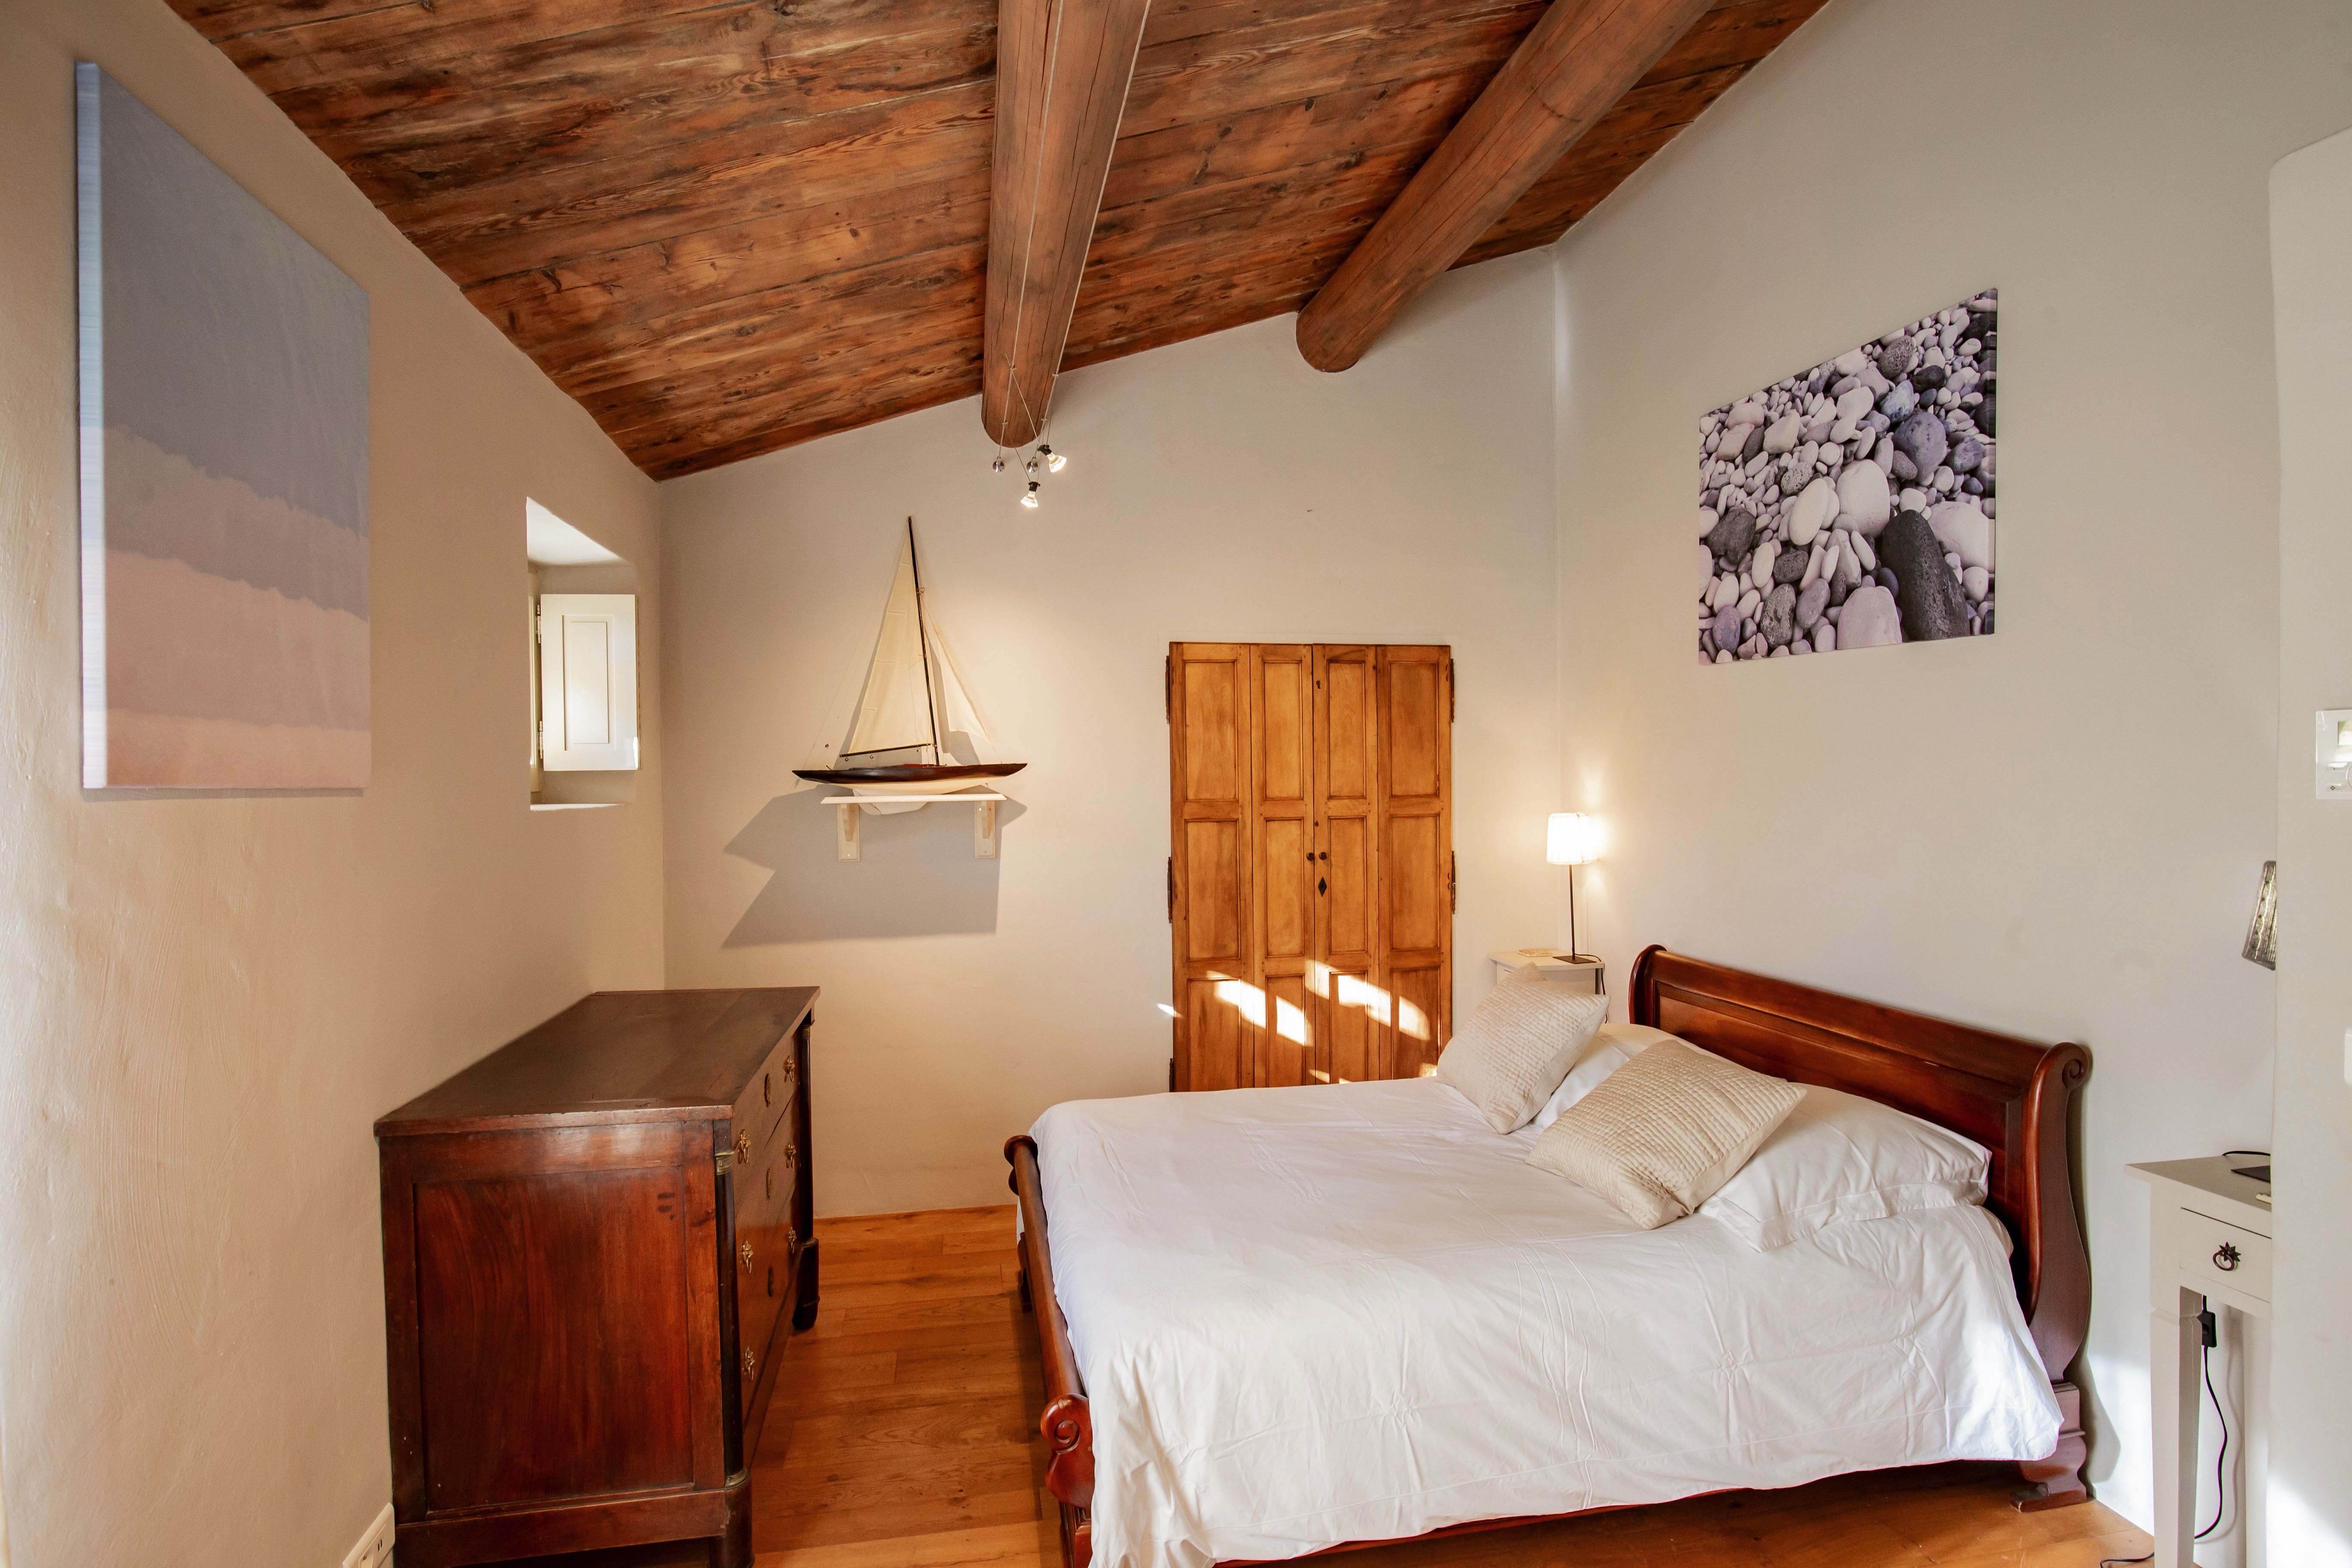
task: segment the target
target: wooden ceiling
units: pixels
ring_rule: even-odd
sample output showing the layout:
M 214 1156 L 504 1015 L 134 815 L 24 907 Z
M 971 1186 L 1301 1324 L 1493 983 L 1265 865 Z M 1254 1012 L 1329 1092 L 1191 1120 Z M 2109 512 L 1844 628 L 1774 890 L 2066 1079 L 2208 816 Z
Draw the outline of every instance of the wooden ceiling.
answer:
M 672 478 L 956 398 L 981 389 L 998 0 L 172 0 L 176 9 L 247 73 L 649 475 Z M 1154 0 L 1147 15 L 1061 363 L 1073 368 L 1299 309 L 1348 257 L 1547 10 L 1546 0 Z M 1462 265 L 1551 243 L 1825 1 L 1718 0 L 1462 255 Z

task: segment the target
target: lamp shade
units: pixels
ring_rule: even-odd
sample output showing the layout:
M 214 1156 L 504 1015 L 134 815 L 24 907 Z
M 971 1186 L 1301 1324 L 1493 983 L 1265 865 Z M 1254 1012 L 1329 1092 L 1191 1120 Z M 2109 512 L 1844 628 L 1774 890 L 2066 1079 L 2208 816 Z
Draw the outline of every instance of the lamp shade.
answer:
M 1549 816 L 1547 837 L 1547 860 L 1555 865 L 1580 865 L 1589 863 L 1597 858 L 1597 834 L 1592 818 L 1581 813 L 1556 813 Z

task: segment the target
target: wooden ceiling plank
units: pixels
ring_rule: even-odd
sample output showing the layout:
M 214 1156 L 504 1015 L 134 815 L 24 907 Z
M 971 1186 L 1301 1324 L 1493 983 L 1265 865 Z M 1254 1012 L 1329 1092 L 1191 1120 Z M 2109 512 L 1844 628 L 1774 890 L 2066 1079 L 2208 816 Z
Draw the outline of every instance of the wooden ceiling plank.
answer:
M 1308 294 L 1377 215 L 1368 212 L 1358 228 L 1306 243 L 1257 250 L 1240 258 L 1204 247 L 1181 257 L 1162 257 L 1156 263 L 1157 282 L 1131 289 L 1112 299 L 1087 301 L 1074 324 L 1072 360 L 1092 363 L 1125 352 L 1123 344 L 1139 341 L 1175 342 L 1189 334 L 1171 332 L 1176 324 L 1222 318 L 1262 303 L 1286 300 L 1295 303 Z
M 1104 211 L 1114 212 L 1192 189 L 1276 176 L 1289 168 L 1422 137 L 1433 147 L 1440 137 L 1429 126 L 1447 123 L 1475 97 L 1486 73 L 1473 70 L 1247 110 L 1219 118 L 1193 121 L 1121 140 L 1105 191 Z
M 1345 16 L 1362 12 L 1362 0 L 1156 0 L 1146 24 L 1143 47 L 1148 50 L 1189 38 L 1225 36 L 1322 15 Z M 1484 11 L 1517 8 L 1526 0 L 1427 0 L 1419 9 L 1428 20 L 1467 17 Z
M 710 447 L 768 439 L 772 431 L 868 407 L 877 403 L 953 387 L 955 396 L 969 396 L 978 390 L 979 355 L 967 344 L 948 342 L 914 344 L 875 363 L 848 384 L 815 390 L 797 384 L 781 385 L 764 396 L 746 396 L 724 412 L 668 410 L 668 422 L 635 426 L 619 432 L 614 438 L 643 466 L 648 460 L 669 461 L 685 453 L 705 451 Z
M 1637 86 L 1645 86 L 1734 66 L 1748 67 L 1765 58 L 1825 4 L 1827 0 L 1724 0 L 1704 15 L 1661 58 Z
M 1401 82 L 1471 68 L 1496 71 L 1544 12 L 1540 3 L 1434 22 L 1417 16 L 1412 0 L 1397 0 L 1372 7 L 1375 22 L 1339 32 L 1288 38 L 1245 34 L 1221 39 L 1188 40 L 1140 60 L 1123 124 L 1127 134 L 1139 134 L 1260 104 L 1304 100 L 1378 83 Z
M 649 477 L 661 480 L 683 477 L 861 426 L 971 396 L 977 387 L 976 371 L 968 385 L 945 380 L 893 395 L 861 410 L 772 428 L 715 447 L 700 448 L 687 441 L 684 456 L 675 457 L 648 453 L 637 459 Z
M 776 48 L 766 27 L 736 27 L 706 48 L 649 26 L 587 65 L 568 56 L 509 68 L 496 94 L 471 90 L 453 70 L 371 79 L 363 90 L 310 87 L 277 91 L 273 99 L 377 201 L 406 202 L 451 187 L 543 174 L 552 163 L 593 163 L 683 144 L 731 131 L 753 130 L 990 79 L 993 68 L 994 26 L 981 24 L 804 52 Z M 697 28 L 715 23 L 705 16 L 690 19 Z
M 833 330 L 884 331 L 896 321 L 909 337 L 920 336 L 923 325 L 982 275 L 986 252 L 982 242 L 893 260 L 842 277 L 689 311 L 648 325 L 615 332 L 590 351 L 566 360 L 538 355 L 538 362 L 568 391 L 577 397 L 623 384 L 696 373 L 698 368 L 763 355 L 803 334 Z
M 986 233 L 989 177 L 984 169 L 917 185 L 881 187 L 845 201 L 564 262 L 559 266 L 493 279 L 467 289 L 467 298 L 534 355 L 591 343 L 611 330 L 652 324 L 686 310 L 738 300 L 911 255 L 979 241 Z
M 1706 0 L 1555 0 L 1555 4 L 1382 218 L 1300 314 L 1297 334 L 1303 355 L 1318 368 L 1334 371 L 1352 365 L 1400 310 L 1484 235 L 1493 223 L 1633 85 L 1706 8 Z
M 1149 0 L 1002 0 L 982 409 L 983 426 L 999 447 L 1024 447 L 1042 431 L 1137 58 Z
M 559 260 L 837 202 L 887 183 L 919 184 L 988 166 L 993 124 L 988 84 L 974 85 L 750 133 L 711 138 L 683 148 L 461 190 L 386 208 L 406 234 L 464 285 Z
M 929 303 L 941 327 L 960 329 L 912 340 L 900 336 L 897 320 L 812 323 L 814 331 L 771 343 L 764 353 L 713 365 L 703 365 L 579 395 L 579 400 L 607 431 L 617 435 L 644 426 L 675 424 L 681 407 L 692 406 L 694 420 L 708 426 L 745 404 L 785 395 L 814 403 L 835 388 L 859 388 L 888 380 L 898 361 L 913 354 L 929 364 L 946 353 L 965 363 L 974 360 L 966 333 L 977 323 L 983 294 L 977 272 L 969 285 Z
M 310 87 L 366 90 L 378 82 L 451 78 L 469 90 L 494 100 L 515 79 L 537 79 L 569 60 L 584 92 L 626 80 L 626 67 L 653 51 L 653 63 L 667 64 L 673 55 L 749 47 L 812 58 L 841 47 L 994 24 L 993 8 L 984 0 L 874 0 L 847 4 L 795 0 L 787 17 L 769 0 L 499 0 L 403 5 L 397 17 L 380 12 L 299 22 L 221 41 L 221 49 L 271 94 Z
M 1130 267 L 1159 251 L 1213 236 L 1251 236 L 1283 228 L 1312 233 L 1328 228 L 1333 215 L 1370 206 L 1376 213 L 1385 207 L 1428 152 L 1427 143 L 1410 143 L 1365 154 L 1345 156 L 1240 186 L 1220 185 L 1127 208 L 1099 219 L 1089 251 L 1087 268 L 1103 278 L 1107 290 L 1115 278 L 1124 280 Z
M 251 32 L 290 26 L 308 20 L 341 18 L 373 14 L 409 14 L 419 18 L 428 16 L 433 6 L 428 0 L 170 0 L 173 9 L 210 42 L 218 45 Z

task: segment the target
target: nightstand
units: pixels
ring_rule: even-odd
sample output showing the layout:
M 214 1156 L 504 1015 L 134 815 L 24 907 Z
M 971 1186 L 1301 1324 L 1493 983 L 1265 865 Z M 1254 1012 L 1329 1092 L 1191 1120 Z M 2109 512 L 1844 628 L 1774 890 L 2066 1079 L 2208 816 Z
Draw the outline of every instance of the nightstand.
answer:
M 1591 954 L 1574 959 L 1546 946 L 1489 952 L 1489 960 L 1495 966 L 1497 980 L 1504 973 L 1535 963 L 1546 980 L 1605 995 L 1605 964 Z
M 2231 1167 L 2258 1163 L 2254 1158 L 2199 1159 L 2130 1165 L 2129 1173 L 2151 1186 L 2152 1446 L 2155 1458 L 2156 1568 L 2194 1568 L 2202 1339 L 2199 1316 L 2210 1301 L 2266 1321 L 2270 1316 L 2272 1249 L 2269 1184 L 2237 1175 Z M 2246 1492 L 2259 1496 L 2262 1482 L 2250 1458 Z M 2251 1394 L 2258 1383 L 2251 1369 L 2246 1382 Z

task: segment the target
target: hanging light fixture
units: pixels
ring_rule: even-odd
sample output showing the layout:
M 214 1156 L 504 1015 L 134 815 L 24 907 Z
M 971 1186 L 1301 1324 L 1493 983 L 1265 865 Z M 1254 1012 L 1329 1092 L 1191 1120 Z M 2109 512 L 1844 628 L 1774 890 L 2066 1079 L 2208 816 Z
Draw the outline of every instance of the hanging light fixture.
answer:
M 1039 470 L 1040 463 L 1037 456 L 1033 455 L 1024 462 L 1024 472 L 1034 477 Z
M 1025 508 L 1034 510 L 1040 506 L 1039 493 L 1041 487 L 1040 482 L 1033 479 L 1028 482 L 1026 491 L 1021 496 L 1021 504 Z
M 1005 459 L 1002 452 L 999 452 L 992 460 L 991 466 L 992 471 L 1000 473 L 1005 469 Z
M 1041 443 L 1037 450 L 1037 456 L 1045 459 L 1048 473 L 1059 473 L 1066 468 L 1068 460 L 1066 454 L 1055 454 L 1050 445 Z

